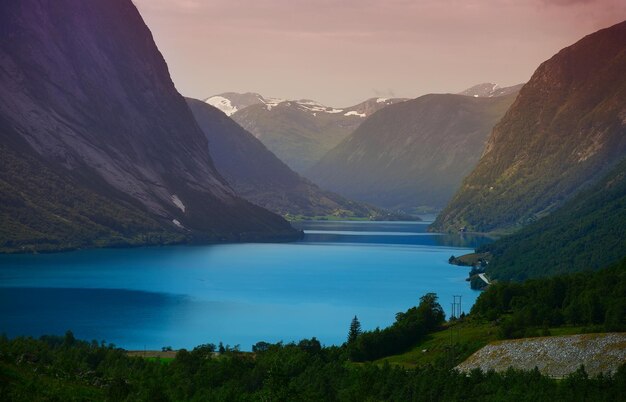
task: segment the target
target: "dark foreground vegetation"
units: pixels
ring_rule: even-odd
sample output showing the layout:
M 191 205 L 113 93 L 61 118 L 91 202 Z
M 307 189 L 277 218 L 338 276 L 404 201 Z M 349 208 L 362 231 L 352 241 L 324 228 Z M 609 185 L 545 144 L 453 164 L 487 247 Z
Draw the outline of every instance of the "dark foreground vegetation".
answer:
M 626 265 L 626 260 L 606 270 L 518 284 L 499 284 L 492 286 L 482 294 L 469 315 L 444 323 L 444 314 L 434 294 L 428 294 L 421 298 L 418 306 L 397 314 L 395 323 L 386 329 L 362 332 L 356 316 L 352 321 L 347 342 L 339 347 L 324 347 L 314 338 L 288 344 L 256 343 L 251 354 L 223 348 L 219 354 L 213 344 L 201 345 L 190 351 L 180 350 L 172 361 L 128 356 L 126 351 L 104 343 L 78 341 L 69 331 L 64 337 L 46 336 L 39 339 L 0 337 L 0 401 L 43 400 L 126 400 L 171 401 L 178 400 L 214 401 L 234 400 L 266 401 L 459 401 L 618 401 L 626 394 L 626 365 L 611 375 L 589 378 L 582 368 L 566 378 L 558 380 L 545 377 L 537 371 L 524 372 L 512 370 L 502 373 L 475 371 L 465 375 L 452 369 L 460 360 L 483 345 L 488 340 L 463 340 L 471 347 L 452 360 L 443 355 L 413 367 L 370 361 L 381 357 L 405 352 L 457 326 L 469 326 L 478 334 L 482 325 L 495 338 L 542 335 L 547 325 L 573 329 L 576 324 L 581 331 L 625 330 Z
M 374 401 L 383 400 L 406 401 L 578 401 L 618 401 L 626 394 L 626 368 L 622 367 L 616 374 L 589 379 L 582 369 L 562 381 L 543 377 L 538 371 L 524 372 L 510 370 L 501 374 L 475 371 L 467 375 L 445 367 L 429 366 L 408 370 L 398 366 L 367 364 L 356 366 L 351 364 L 341 347 L 322 348 L 316 340 L 304 340 L 298 344 L 270 345 L 254 354 L 230 352 L 214 358 L 208 347 L 199 347 L 190 352 L 182 351 L 169 363 L 128 356 L 124 351 L 113 347 L 74 340 L 69 334 L 65 338 L 46 337 L 39 340 L 20 338 L 14 340 L 0 339 L 0 399 L 4 401 L 43 400 L 59 401 L 82 400 L 129 400 L 165 401 L 172 400 L 220 401 L 236 400 L 248 401 Z
M 586 272 L 535 280 L 529 280 L 523 283 L 500 283 L 492 285 L 478 299 L 472 309 L 471 315 L 477 318 L 481 317 L 487 320 L 499 320 L 502 338 L 514 338 L 537 335 L 538 328 L 556 327 L 565 325 L 589 327 L 589 331 L 626 331 L 626 258 L 619 263 L 597 272 Z

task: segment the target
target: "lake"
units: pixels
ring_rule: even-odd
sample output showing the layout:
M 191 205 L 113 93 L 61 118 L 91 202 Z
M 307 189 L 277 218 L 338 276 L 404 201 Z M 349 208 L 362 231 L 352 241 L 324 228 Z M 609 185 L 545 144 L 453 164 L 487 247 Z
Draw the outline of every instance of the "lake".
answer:
M 77 338 L 110 342 L 127 349 L 191 348 L 199 344 L 222 342 L 248 351 L 256 341 L 294 341 L 315 336 L 325 345 L 344 343 L 352 317 L 356 314 L 365 330 L 392 324 L 396 313 L 416 305 L 426 292 L 436 292 L 448 316 L 453 295 L 461 295 L 463 311 L 469 311 L 479 293 L 470 289 L 465 279 L 469 269 L 448 265 L 449 256 L 463 254 L 487 240 L 479 237 L 426 233 L 427 222 L 342 222 L 320 221 L 295 224 L 305 231 L 304 240 L 295 243 L 157 247 L 128 249 L 97 249 L 53 254 L 0 256 L 0 331 L 11 337 L 21 335 L 63 334 L 70 328 Z

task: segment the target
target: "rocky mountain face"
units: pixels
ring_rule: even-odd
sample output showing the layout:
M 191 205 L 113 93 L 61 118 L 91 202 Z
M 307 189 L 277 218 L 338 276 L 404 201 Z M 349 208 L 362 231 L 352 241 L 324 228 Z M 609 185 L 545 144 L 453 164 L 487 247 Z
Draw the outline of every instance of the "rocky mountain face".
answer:
M 580 190 L 596 182 L 626 155 L 626 21 L 608 28 L 601 30 L 564 49 L 540 66 L 521 90 L 515 102 L 493 131 L 480 161 L 433 226 L 433 230 L 457 230 L 462 227 L 477 231 L 489 231 L 517 228 L 553 211 Z
M 512 86 L 506 87 L 501 87 L 497 84 L 489 83 L 483 83 L 471 87 L 457 94 L 462 95 L 476 97 L 491 97 L 504 96 L 519 92 L 519 91 L 524 84 L 520 84 Z
M 258 97 L 263 100 L 242 109 L 237 109 L 231 116 L 234 120 L 260 140 L 264 145 L 292 169 L 300 174 L 304 173 L 326 153 L 352 132 L 370 115 L 386 106 L 403 101 L 404 99 L 373 98 L 354 106 L 343 108 L 330 107 L 311 100 L 299 100 L 291 101 L 269 98 Z M 223 93 L 221 97 L 230 99 L 231 105 L 236 104 L 237 98 Z M 225 107 L 220 107 L 221 110 L 232 110 Z M 212 102 L 216 101 L 216 97 L 212 97 Z
M 3 2 L 0 7 L 0 140 L 14 164 L 3 159 L 4 172 L 3 197 L 11 198 L 13 204 L 29 205 L 65 219 L 74 227 L 87 228 L 78 216 L 64 216 L 62 209 L 55 213 L 55 199 L 46 199 L 46 192 L 33 195 L 19 176 L 19 163 L 33 176 L 44 170 L 68 185 L 70 208 L 81 209 L 89 195 L 121 207 L 91 220 L 106 222 L 110 227 L 125 219 L 127 211 L 131 210 L 147 218 L 150 227 L 179 234 L 186 238 L 211 240 L 292 236 L 294 232 L 283 219 L 238 197 L 217 172 L 210 158 L 206 139 L 196 123 L 185 101 L 175 90 L 166 65 L 147 28 L 132 2 L 127 0 L 61 1 L 25 0 L 18 2 Z M 11 222 L 25 229 L 33 225 L 26 208 L 19 216 L 11 216 Z M 54 240 L 56 232 L 40 228 L 36 230 L 38 238 Z M 123 234 L 125 239 L 140 237 L 143 230 L 139 225 Z M 85 238 L 96 244 L 100 235 L 97 230 L 85 229 Z M 5 233 L 4 241 L 12 241 L 10 233 Z M 34 182 L 46 181 L 41 178 L 31 177 Z M 28 245 L 27 235 L 21 242 Z
M 515 98 L 515 93 L 506 96 L 487 98 L 478 98 L 449 94 L 432 94 L 384 108 L 365 120 L 354 133 L 333 149 L 308 171 L 307 175 L 320 186 L 339 193 L 347 197 L 388 208 L 409 210 L 418 207 L 443 208 L 458 188 L 462 180 L 471 170 L 479 159 L 487 138 L 494 125 L 503 115 Z
M 384 216 L 384 212 L 372 207 L 348 200 L 334 193 L 323 190 L 293 171 L 273 154 L 256 138 L 218 110 L 204 102 L 193 99 L 187 99 L 189 106 L 208 141 L 211 156 L 218 170 L 233 188 L 243 197 L 256 204 L 282 215 L 311 217 L 332 215 L 342 217 L 367 217 L 376 218 Z

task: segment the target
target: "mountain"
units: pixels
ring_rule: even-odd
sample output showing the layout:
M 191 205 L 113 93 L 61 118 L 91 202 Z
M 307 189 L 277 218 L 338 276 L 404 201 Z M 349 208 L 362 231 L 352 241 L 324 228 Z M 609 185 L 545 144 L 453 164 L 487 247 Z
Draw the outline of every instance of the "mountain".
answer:
M 282 215 L 313 217 L 318 216 L 361 217 L 382 218 L 386 213 L 375 208 L 347 200 L 336 194 L 323 190 L 293 171 L 264 146 L 259 140 L 217 109 L 199 100 L 187 99 L 188 104 L 208 141 L 210 153 L 218 170 L 240 195 L 256 204 Z
M 505 280 L 523 280 L 528 278 L 550 276 L 566 273 L 604 268 L 626 257 L 626 160 L 623 160 L 613 171 L 591 188 L 578 194 L 555 212 L 525 227 L 513 234 L 502 238 L 493 243 L 481 247 L 478 251 L 482 253 L 488 252 L 492 255 L 487 270 L 491 278 Z
M 580 190 L 596 182 L 626 155 L 626 29 L 626 21 L 587 36 L 575 44 L 564 49 L 540 66 L 521 90 L 515 102 L 492 132 L 480 162 L 463 183 L 461 188 L 433 225 L 433 230 L 456 230 L 462 227 L 475 231 L 509 230 L 517 228 L 553 211 Z
M 259 104 L 263 104 L 269 107 L 271 107 L 283 101 L 282 99 L 266 98 L 257 93 L 243 93 L 243 94 L 232 92 L 227 92 L 204 99 L 206 103 L 219 109 L 228 116 L 230 116 L 236 112 L 249 106 Z
M 519 91 L 524 84 L 520 84 L 512 86 L 506 87 L 501 87 L 497 84 L 489 83 L 484 83 L 473 86 L 457 94 L 462 95 L 476 97 L 491 97 L 504 96 L 519 92 Z
M 309 100 L 284 101 L 273 99 L 267 100 L 263 101 L 236 111 L 231 117 L 244 128 L 255 136 L 271 151 L 295 171 L 302 174 L 326 153 L 352 132 L 372 113 L 389 105 L 403 101 L 402 99 L 373 98 L 354 106 L 343 108 L 336 108 L 323 105 L 315 101 Z
M 486 140 L 493 126 L 504 114 L 515 98 L 515 93 L 503 97 L 479 98 L 449 94 L 433 94 L 386 107 L 365 120 L 356 131 L 324 156 L 307 174 L 317 184 L 348 197 L 383 207 L 397 209 L 409 209 L 420 207 L 443 208 L 458 188 L 464 176 L 468 174 L 479 159 Z
M 19 2 L 3 2 L 0 6 L 0 138 L 3 152 L 1 177 L 3 230 L 0 245 L 9 248 L 67 248 L 98 245 L 143 243 L 148 233 L 159 232 L 177 239 L 211 241 L 294 237 L 298 234 L 281 218 L 238 197 L 214 168 L 208 150 L 207 141 L 182 97 L 176 92 L 164 60 L 133 3 L 129 0 L 59 1 L 24 0 Z M 71 235 L 79 230 L 82 236 Z

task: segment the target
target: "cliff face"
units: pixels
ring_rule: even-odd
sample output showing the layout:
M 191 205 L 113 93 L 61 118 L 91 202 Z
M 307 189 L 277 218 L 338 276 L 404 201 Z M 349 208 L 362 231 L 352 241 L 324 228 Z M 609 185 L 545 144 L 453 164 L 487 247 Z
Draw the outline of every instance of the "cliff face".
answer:
M 477 163 L 491 129 L 504 114 L 517 95 L 513 93 L 507 96 L 488 98 L 478 98 L 449 94 L 432 94 L 386 107 L 365 120 L 357 129 L 340 144 L 329 152 L 308 172 L 308 176 L 320 186 L 354 199 L 389 208 L 409 209 L 423 206 L 443 208 L 458 188 L 462 180 Z
M 454 230 L 467 225 L 469 230 L 486 231 L 519 227 L 551 212 L 579 190 L 597 181 L 626 154 L 626 21 L 597 32 L 562 50 L 538 68 L 502 120 L 493 130 L 481 160 L 432 227 L 436 230 Z
M 289 225 L 280 218 L 239 198 L 215 170 L 209 155 L 206 140 L 182 97 L 175 90 L 164 61 L 134 5 L 128 0 L 98 0 L 87 2 L 76 0 L 27 0 L 16 2 L 3 2 L 0 6 L 0 113 L 3 122 L 0 138 L 5 146 L 17 155 L 28 154 L 60 175 L 109 200 L 121 200 L 131 208 L 146 212 L 166 229 L 209 238 L 236 238 L 245 233 L 285 234 L 291 231 Z

